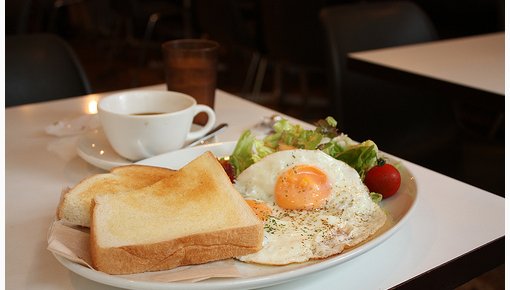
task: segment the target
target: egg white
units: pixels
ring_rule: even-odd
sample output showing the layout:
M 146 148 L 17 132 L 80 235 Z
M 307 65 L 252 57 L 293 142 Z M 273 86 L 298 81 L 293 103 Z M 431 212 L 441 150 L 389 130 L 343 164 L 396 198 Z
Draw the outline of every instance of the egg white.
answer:
M 345 163 L 334 158 L 319 150 L 307 150 L 298 149 L 277 152 L 265 157 L 242 172 L 236 179 L 235 188 L 247 199 L 254 199 L 264 203 L 271 209 L 271 215 L 265 222 L 265 228 L 264 243 L 262 249 L 254 254 L 238 257 L 242 261 L 264 264 L 281 265 L 298 262 L 304 262 L 312 259 L 323 258 L 340 253 L 347 247 L 351 247 L 363 241 L 376 232 L 386 222 L 386 216 L 380 207 L 371 200 L 368 189 L 361 180 L 358 173 L 351 167 Z M 326 174 L 331 185 L 332 191 L 324 207 L 312 210 L 289 210 L 281 208 L 275 203 L 274 194 L 275 183 L 279 175 L 288 169 L 298 165 L 308 165 L 317 167 Z

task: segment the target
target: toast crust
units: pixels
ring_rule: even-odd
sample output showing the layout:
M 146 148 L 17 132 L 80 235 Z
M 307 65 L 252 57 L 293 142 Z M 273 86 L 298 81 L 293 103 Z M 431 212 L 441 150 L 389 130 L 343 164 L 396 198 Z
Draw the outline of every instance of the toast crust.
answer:
M 181 266 L 198 264 L 240 256 L 256 252 L 261 248 L 263 236 L 263 231 L 261 227 L 257 225 L 250 226 L 233 229 L 227 229 L 214 232 L 192 235 L 172 240 L 151 244 L 116 247 L 112 248 L 102 248 L 97 246 L 95 235 L 91 231 L 91 255 L 93 258 L 92 266 L 97 270 L 110 274 L 129 274 L 154 271 L 167 270 Z

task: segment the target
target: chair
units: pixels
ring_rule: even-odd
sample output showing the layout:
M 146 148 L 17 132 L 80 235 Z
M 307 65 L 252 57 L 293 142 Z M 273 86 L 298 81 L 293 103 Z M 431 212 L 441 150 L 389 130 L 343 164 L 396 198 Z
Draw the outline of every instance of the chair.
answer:
M 206 0 L 194 0 L 192 7 L 196 24 L 201 37 L 212 39 L 220 43 L 221 47 L 220 62 L 223 58 L 226 60 L 222 65 L 227 72 L 233 72 L 227 77 L 231 82 L 233 78 L 244 77 L 240 94 L 247 97 L 255 91 L 252 88 L 256 76 L 257 68 L 262 61 L 262 51 L 258 21 L 258 11 L 256 3 L 250 0 L 218 0 L 214 1 Z M 235 69 L 237 65 L 240 69 L 246 71 L 245 75 L 239 75 Z M 249 64 L 245 67 L 245 63 L 243 60 L 249 59 Z
M 12 34 L 24 33 L 28 30 L 30 15 L 32 4 L 32 0 L 7 0 L 5 3 L 5 7 L 6 11 L 5 16 L 5 32 L 7 35 Z
M 5 103 L 6 107 L 82 95 L 91 93 L 89 82 L 79 61 L 72 49 L 62 38 L 52 34 L 27 34 L 23 35 L 6 36 L 6 64 L 6 87 L 6 96 Z
M 190 38 L 192 33 L 191 15 L 190 10 L 191 0 L 110 0 L 110 7 L 112 11 L 113 24 L 112 31 L 112 42 L 110 54 L 110 62 L 112 62 L 117 53 L 122 50 L 122 46 L 127 45 L 139 48 L 138 63 L 138 69 L 143 68 L 146 64 L 150 45 L 159 52 L 162 39 Z M 133 81 L 136 86 L 138 79 Z
M 435 167 L 439 171 L 453 170 L 456 158 L 457 132 L 451 106 L 448 100 L 424 88 L 413 88 L 402 84 L 394 83 L 349 71 L 346 65 L 347 53 L 431 41 L 437 39 L 437 34 L 432 23 L 426 14 L 415 3 L 399 1 L 387 1 L 385 2 L 364 2 L 338 5 L 324 8 L 320 13 L 320 20 L 323 26 L 327 45 L 327 55 L 329 66 L 328 74 L 333 106 L 333 114 L 338 121 L 341 129 L 355 139 L 359 140 L 372 139 L 385 151 L 426 166 Z
M 299 101 L 304 111 L 309 111 L 309 103 L 311 94 L 310 85 L 311 77 L 319 75 L 322 79 L 324 75 L 324 52 L 323 41 L 319 19 L 319 12 L 326 4 L 326 0 L 308 1 L 278 0 L 260 0 L 261 32 L 269 62 L 274 65 L 274 84 L 273 93 L 280 105 L 283 105 L 286 92 L 284 78 L 290 76 L 297 76 L 299 85 Z

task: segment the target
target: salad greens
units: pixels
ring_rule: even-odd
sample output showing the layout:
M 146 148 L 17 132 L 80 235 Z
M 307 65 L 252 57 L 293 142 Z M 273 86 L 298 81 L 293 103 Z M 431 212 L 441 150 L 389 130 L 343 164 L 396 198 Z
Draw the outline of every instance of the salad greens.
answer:
M 370 192 L 369 194 L 371 199 L 372 199 L 373 202 L 377 204 L 381 202 L 383 198 L 382 194 L 381 194 L 374 192 Z
M 321 150 L 331 156 L 348 164 L 355 169 L 359 173 L 362 180 L 364 179 L 365 173 L 377 163 L 378 148 L 376 144 L 370 140 L 357 144 L 346 135 L 338 132 L 336 119 L 329 117 L 317 121 L 315 130 L 307 130 L 298 125 L 293 125 L 288 120 L 283 119 L 275 123 L 273 127 L 274 133 L 267 136 L 262 140 L 256 139 L 248 129 L 242 134 L 232 154 L 229 159 L 235 170 L 236 177 L 249 166 L 266 156 L 277 151 L 282 150 L 295 148 L 313 150 Z

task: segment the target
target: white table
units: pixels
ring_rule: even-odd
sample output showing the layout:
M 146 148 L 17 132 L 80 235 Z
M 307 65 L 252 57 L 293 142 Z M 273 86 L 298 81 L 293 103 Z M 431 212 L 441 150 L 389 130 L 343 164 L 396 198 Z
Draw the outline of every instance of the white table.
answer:
M 87 280 L 68 271 L 47 251 L 46 233 L 53 218 L 62 188 L 76 184 L 82 178 L 101 171 L 89 165 L 78 157 L 64 159 L 48 151 L 47 146 L 59 138 L 45 134 L 44 127 L 58 120 L 77 117 L 87 112 L 89 102 L 99 99 L 104 94 L 95 94 L 87 96 L 9 108 L 5 112 L 6 191 L 5 196 L 5 227 L 6 289 L 116 289 Z M 422 278 L 432 273 L 440 273 L 444 266 L 472 255 L 467 253 L 481 251 L 486 244 L 504 237 L 505 202 L 503 198 L 408 162 L 403 163 L 415 175 L 418 187 L 418 198 L 414 214 L 399 231 L 380 245 L 359 257 L 329 269 L 284 284 L 276 285 L 272 289 L 374 289 L 385 289 L 407 282 L 418 281 L 424 283 Z M 252 127 L 260 121 L 262 116 L 270 116 L 273 111 L 221 91 L 217 95 L 217 106 L 218 122 L 230 123 L 229 129 L 219 136 L 220 141 L 235 140 L 244 129 Z M 160 84 L 152 89 L 165 89 Z M 442 271 L 447 276 L 457 274 Z M 293 123 L 300 121 L 290 118 Z M 300 122 L 304 127 L 310 125 Z M 499 245 L 496 250 L 503 249 Z
M 429 42 L 425 43 L 350 53 L 348 56 L 352 66 L 359 66 L 361 62 L 404 72 L 466 87 L 499 95 L 505 95 L 505 33 L 497 33 Z

